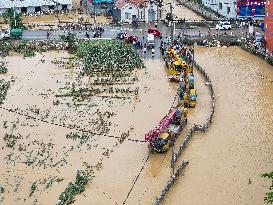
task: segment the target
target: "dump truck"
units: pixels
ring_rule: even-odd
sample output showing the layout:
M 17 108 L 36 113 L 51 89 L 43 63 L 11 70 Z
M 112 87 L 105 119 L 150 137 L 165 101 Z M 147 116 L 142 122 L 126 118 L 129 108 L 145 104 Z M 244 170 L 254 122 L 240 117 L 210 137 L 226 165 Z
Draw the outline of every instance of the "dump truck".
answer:
M 162 153 L 167 151 L 170 147 L 173 141 L 181 132 L 186 125 L 187 123 L 187 118 L 188 112 L 187 108 L 181 107 L 175 107 L 177 108 L 172 108 L 168 114 L 163 118 L 157 126 L 148 133 L 145 136 L 145 140 L 149 142 L 148 146 L 150 151 L 153 152 Z
M 5 32 L 1 34 L 1 39 L 15 38 L 19 38 L 18 39 L 22 37 L 23 31 L 22 29 L 18 29 L 14 28 L 15 29 L 7 30 Z

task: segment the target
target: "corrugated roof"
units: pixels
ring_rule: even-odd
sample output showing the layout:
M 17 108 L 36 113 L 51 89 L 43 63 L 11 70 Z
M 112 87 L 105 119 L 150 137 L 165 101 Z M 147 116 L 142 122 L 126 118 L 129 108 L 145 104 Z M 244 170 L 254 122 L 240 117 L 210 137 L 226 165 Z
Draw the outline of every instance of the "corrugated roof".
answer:
M 67 5 L 72 4 L 72 0 L 0 0 L 0 8 L 5 8 L 20 7 L 18 8 L 25 7 L 35 6 L 52 5 L 56 5 L 56 1 L 57 2 L 60 4 Z

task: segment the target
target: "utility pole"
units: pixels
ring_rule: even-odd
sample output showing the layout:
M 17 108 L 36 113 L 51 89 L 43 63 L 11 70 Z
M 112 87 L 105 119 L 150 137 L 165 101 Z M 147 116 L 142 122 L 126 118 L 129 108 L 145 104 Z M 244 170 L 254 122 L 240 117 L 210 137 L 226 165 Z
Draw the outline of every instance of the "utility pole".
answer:
M 94 30 L 96 27 L 96 2 L 95 1 L 97 0 L 93 0 L 94 12 Z
M 174 30 L 173 25 L 173 8 L 171 3 L 169 3 L 170 7 L 171 21 L 171 46 L 173 43 Z
M 14 13 L 14 28 L 16 28 L 16 23 L 17 25 L 16 18 L 16 14 L 15 7 L 13 7 Z

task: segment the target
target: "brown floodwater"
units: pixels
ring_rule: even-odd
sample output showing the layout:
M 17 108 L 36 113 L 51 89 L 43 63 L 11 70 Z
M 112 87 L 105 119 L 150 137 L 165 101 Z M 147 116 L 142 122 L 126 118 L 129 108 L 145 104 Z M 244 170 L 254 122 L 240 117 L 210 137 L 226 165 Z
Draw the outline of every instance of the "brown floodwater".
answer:
M 15 78 L 2 107 L 10 109 L 18 108 L 20 112 L 36 118 L 36 120 L 19 114 L 0 109 L 1 153 L 0 185 L 5 188 L 5 193 L 0 194 L 0 203 L 9 205 L 18 204 L 33 204 L 37 198 L 38 204 L 56 204 L 58 197 L 68 183 L 75 181 L 76 171 L 84 168 L 83 162 L 95 167 L 99 162 L 102 166 L 94 170 L 94 179 L 87 186 L 84 194 L 77 196 L 75 204 L 98 204 L 102 205 L 115 204 L 152 204 L 169 178 L 172 172 L 170 166 L 171 150 L 164 154 L 152 154 L 146 162 L 148 155 L 148 148 L 146 143 L 131 141 L 134 139 L 143 140 L 146 133 L 157 124 L 168 111 L 173 102 L 176 91 L 177 84 L 169 82 L 162 61 L 158 60 L 145 60 L 146 69 L 136 72 L 139 81 L 134 84 L 119 86 L 132 89 L 139 88 L 139 96 L 124 100 L 94 96 L 85 101 L 74 104 L 69 97 L 56 97 L 57 94 L 64 94 L 72 83 L 82 87 L 91 87 L 92 78 L 77 81 L 77 65 L 73 68 L 62 69 L 50 62 L 55 59 L 67 61 L 70 55 L 64 52 L 49 52 L 25 59 L 18 56 L 7 57 L 9 72 L 0 78 L 10 79 Z M 194 136 L 185 152 L 179 159 L 188 159 L 190 163 L 184 173 L 166 196 L 165 204 L 263 204 L 263 197 L 269 186 L 270 181 L 262 179 L 259 174 L 273 170 L 272 142 L 273 78 L 272 67 L 260 59 L 236 47 L 224 48 L 204 48 L 196 47 L 196 59 L 208 72 L 213 83 L 217 101 L 214 121 L 207 133 L 200 133 Z M 204 80 L 198 72 L 194 71 L 196 78 L 196 87 L 198 96 L 196 108 L 190 110 L 189 123 L 176 142 L 175 149 L 179 146 L 192 124 L 204 124 L 210 112 L 210 102 L 209 92 Z M 110 129 L 105 135 L 93 135 L 87 142 L 80 146 L 78 141 L 66 139 L 66 134 L 78 131 L 74 128 L 67 128 L 67 125 L 76 125 L 85 130 L 100 131 L 95 125 L 102 117 L 106 123 L 102 126 Z M 6 147 L 3 138 L 5 133 L 12 133 L 19 137 L 13 149 Z M 45 189 L 42 180 L 49 177 L 57 177 L 65 179 L 61 183 L 54 182 L 51 188 Z M 25 162 L 29 157 L 36 165 L 39 159 L 45 159 L 46 166 L 27 166 Z M 123 132 L 129 132 L 129 139 L 120 144 L 116 138 L 106 136 L 120 137 Z M 41 180 L 33 195 L 29 196 L 32 183 Z M 108 118 L 98 113 L 98 109 L 100 113 L 113 112 L 113 116 Z M 53 162 L 46 158 L 43 153 L 47 153 L 53 158 Z M 41 149 L 53 142 L 52 148 Z M 67 163 L 55 164 L 64 158 Z M 58 99 L 60 101 L 57 106 L 52 103 Z M 7 158 L 10 153 L 14 153 L 9 161 Z M 105 150 L 109 150 L 109 154 L 105 156 Z M 134 186 L 134 182 L 139 173 L 139 177 Z M 27 150 L 21 150 L 19 144 Z
M 164 0 L 165 5 L 164 8 L 165 12 L 169 13 L 170 11 L 170 9 L 168 3 L 172 3 L 173 9 L 173 14 L 177 16 L 182 19 L 191 20 L 204 20 L 203 18 L 195 13 L 189 9 L 181 5 L 179 5 L 179 2 L 175 0 Z
M 190 163 L 185 171 L 184 176 L 180 178 L 174 187 L 168 194 L 164 204 L 172 205 L 185 204 L 193 205 L 198 204 L 245 204 L 252 205 L 263 204 L 263 198 L 268 189 L 271 182 L 260 177 L 260 174 L 272 171 L 273 167 L 273 139 L 272 135 L 273 129 L 273 67 L 261 59 L 246 52 L 237 47 L 223 48 L 198 48 L 196 50 L 196 58 L 198 63 L 206 69 L 209 74 L 214 86 L 216 98 L 216 108 L 215 117 L 212 125 L 207 133 L 198 135 L 193 140 L 182 158 L 190 160 Z

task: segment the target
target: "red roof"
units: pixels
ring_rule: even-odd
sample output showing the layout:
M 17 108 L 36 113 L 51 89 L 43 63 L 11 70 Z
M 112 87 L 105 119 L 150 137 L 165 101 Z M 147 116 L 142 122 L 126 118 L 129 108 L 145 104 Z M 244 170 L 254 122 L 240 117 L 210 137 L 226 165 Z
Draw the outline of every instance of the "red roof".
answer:
M 144 0 L 117 0 L 115 6 L 120 9 L 127 5 L 127 4 L 131 4 L 137 7 L 140 7 L 141 5 L 146 7 L 148 2 L 150 1 Z

